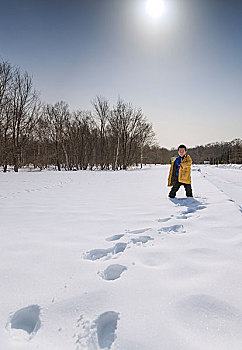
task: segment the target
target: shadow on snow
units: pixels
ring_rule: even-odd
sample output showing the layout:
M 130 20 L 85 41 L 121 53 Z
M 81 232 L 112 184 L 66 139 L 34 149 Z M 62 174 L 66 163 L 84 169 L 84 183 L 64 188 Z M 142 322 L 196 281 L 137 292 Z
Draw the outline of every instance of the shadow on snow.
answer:
M 182 212 L 183 215 L 187 214 L 194 213 L 199 210 L 205 209 L 206 207 L 203 203 L 194 198 L 187 197 L 189 198 L 169 198 L 170 201 L 178 206 L 182 206 L 187 208 L 186 211 Z

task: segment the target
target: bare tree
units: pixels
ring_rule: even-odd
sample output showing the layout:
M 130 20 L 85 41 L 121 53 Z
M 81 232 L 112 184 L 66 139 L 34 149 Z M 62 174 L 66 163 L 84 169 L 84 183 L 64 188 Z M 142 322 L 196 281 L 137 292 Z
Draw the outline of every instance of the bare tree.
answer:
M 70 135 L 71 141 L 72 153 L 75 154 L 76 164 L 77 168 L 79 164 L 80 169 L 86 170 L 90 162 L 93 162 L 92 156 L 94 151 L 95 144 L 92 139 L 92 130 L 96 128 L 94 120 L 90 112 L 88 111 L 78 111 L 73 113 L 74 119 L 71 124 Z
M 16 69 L 14 73 L 13 80 L 13 86 L 11 90 L 11 144 L 14 168 L 14 171 L 17 172 L 19 168 L 21 162 L 23 161 L 22 156 L 23 147 L 29 138 L 38 120 L 38 115 L 40 107 L 39 99 L 37 92 L 33 89 L 32 78 L 26 72 L 22 74 L 19 69 Z
M 45 109 L 45 121 L 48 126 L 49 139 L 54 143 L 55 147 L 55 153 L 56 163 L 58 171 L 62 170 L 61 169 L 61 164 L 62 152 L 64 152 L 65 158 L 66 166 L 69 167 L 69 162 L 68 155 L 66 151 L 64 139 L 65 138 L 66 126 L 69 121 L 70 116 L 69 107 L 65 102 L 61 101 L 53 105 L 48 104 Z
M 108 167 L 106 155 L 107 153 L 107 127 L 108 119 L 110 115 L 110 109 L 108 101 L 104 98 L 100 96 L 96 96 L 96 97 L 92 102 L 93 108 L 94 106 L 94 111 L 99 127 L 99 146 L 97 151 L 98 161 L 101 167 L 101 170 L 103 170 L 105 166 Z
M 38 123 L 34 131 L 34 138 L 36 142 L 36 148 L 37 148 L 34 160 L 35 165 L 40 167 L 41 170 L 43 167 L 47 168 L 50 164 L 54 164 L 56 159 L 55 154 L 56 156 L 55 147 L 51 138 L 51 133 L 50 131 L 51 127 L 48 119 L 46 116 L 46 106 L 44 106 L 43 105 L 41 114 L 39 120 L 38 118 Z
M 117 103 L 113 110 L 109 119 L 110 125 L 113 132 L 114 138 L 116 138 L 115 167 L 116 170 L 118 162 L 121 169 L 125 169 L 129 166 L 137 162 L 137 154 L 140 154 L 140 160 L 142 164 L 143 150 L 144 146 L 150 142 L 154 136 L 151 124 L 149 124 L 143 114 L 141 109 L 134 108 L 131 103 L 126 103 L 120 99 L 118 99 Z
M 11 84 L 13 76 L 13 69 L 11 65 L 7 62 L 1 62 L 0 65 L 0 152 L 1 162 L 4 168 L 4 172 L 8 171 L 7 170 L 7 166 L 9 159 L 9 153 L 10 149 L 9 140 L 9 135 L 11 123 L 11 98 L 10 94 L 11 88 Z

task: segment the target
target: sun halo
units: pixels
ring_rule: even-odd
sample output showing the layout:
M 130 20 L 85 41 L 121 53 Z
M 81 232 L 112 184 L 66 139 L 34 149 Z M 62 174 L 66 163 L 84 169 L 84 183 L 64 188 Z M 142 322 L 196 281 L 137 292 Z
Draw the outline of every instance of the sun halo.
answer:
M 165 7 L 164 1 L 162 0 L 147 0 L 146 5 L 146 9 L 149 15 L 154 18 L 159 18 L 163 14 Z

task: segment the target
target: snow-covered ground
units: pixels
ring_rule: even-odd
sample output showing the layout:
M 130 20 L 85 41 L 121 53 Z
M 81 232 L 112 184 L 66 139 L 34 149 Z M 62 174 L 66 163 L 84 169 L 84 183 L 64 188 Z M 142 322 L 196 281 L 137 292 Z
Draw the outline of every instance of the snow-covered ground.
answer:
M 88 171 L 66 172 L 27 172 L 0 174 L 0 280 L 0 350 L 14 350 L 70 350 L 118 349 L 123 350 L 242 350 L 242 169 L 232 167 L 193 166 L 192 178 L 194 198 L 184 198 L 184 188 L 180 189 L 176 199 L 169 201 L 167 182 L 169 166 L 153 166 L 142 169 L 114 172 Z

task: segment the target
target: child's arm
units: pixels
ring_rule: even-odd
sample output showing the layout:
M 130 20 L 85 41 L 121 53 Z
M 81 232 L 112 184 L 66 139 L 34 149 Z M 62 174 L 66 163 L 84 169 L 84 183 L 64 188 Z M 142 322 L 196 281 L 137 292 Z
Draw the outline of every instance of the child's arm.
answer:
M 192 160 L 190 156 L 188 154 L 181 163 L 181 165 L 180 165 L 183 169 L 191 167 L 192 163 Z

